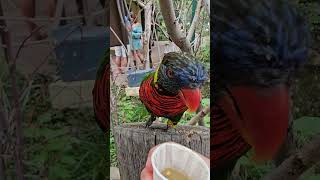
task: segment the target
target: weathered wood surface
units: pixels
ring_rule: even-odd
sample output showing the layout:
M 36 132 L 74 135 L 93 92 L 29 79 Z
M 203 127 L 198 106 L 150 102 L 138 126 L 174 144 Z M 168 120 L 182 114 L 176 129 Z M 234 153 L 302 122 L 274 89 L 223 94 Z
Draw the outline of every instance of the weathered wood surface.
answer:
M 122 180 L 140 180 L 140 173 L 145 165 L 148 152 L 154 146 L 165 142 L 172 141 L 183 145 L 209 158 L 210 148 L 210 132 L 209 128 L 197 126 L 177 126 L 176 130 L 172 129 L 168 131 L 157 129 L 145 128 L 145 123 L 131 123 L 129 124 L 124 124 L 114 127 L 114 134 L 117 151 L 117 155 L 119 164 L 120 174 Z

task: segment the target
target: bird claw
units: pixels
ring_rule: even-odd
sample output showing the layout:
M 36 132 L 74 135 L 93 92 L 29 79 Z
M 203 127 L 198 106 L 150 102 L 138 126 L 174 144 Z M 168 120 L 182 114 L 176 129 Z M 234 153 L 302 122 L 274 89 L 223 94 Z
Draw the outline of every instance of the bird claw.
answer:
M 148 126 L 148 128 L 155 129 L 164 130 L 162 131 L 166 131 L 169 129 L 163 124 L 152 124 L 152 126 Z
M 151 126 L 152 124 L 152 122 L 151 121 L 147 121 L 145 127 L 147 128 Z
M 173 128 L 167 125 L 167 128 L 164 130 L 167 132 L 175 133 L 176 132 L 176 128 Z
M 153 123 L 156 117 L 152 115 L 151 116 L 148 121 L 147 121 L 145 126 L 146 128 L 150 127 Z

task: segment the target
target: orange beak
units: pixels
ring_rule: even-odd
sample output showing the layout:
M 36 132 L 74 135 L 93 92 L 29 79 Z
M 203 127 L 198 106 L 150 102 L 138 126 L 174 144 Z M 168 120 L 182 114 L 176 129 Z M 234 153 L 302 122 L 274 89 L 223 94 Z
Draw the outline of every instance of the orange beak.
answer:
M 201 97 L 201 93 L 199 88 L 195 88 L 197 89 L 181 89 L 179 95 L 180 93 L 181 100 L 182 98 L 188 108 L 188 111 L 192 112 L 196 112 L 200 104 Z
M 237 128 L 246 142 L 251 145 L 255 153 L 253 159 L 257 161 L 271 160 L 276 154 L 286 138 L 289 118 L 289 102 L 288 87 L 285 85 L 280 85 L 270 88 L 261 88 L 244 86 L 232 87 L 230 91 L 237 105 L 233 101 L 230 96 L 226 95 L 218 101 L 231 120 L 233 125 Z M 238 114 L 240 110 L 241 115 Z M 238 111 L 236 108 L 238 105 Z

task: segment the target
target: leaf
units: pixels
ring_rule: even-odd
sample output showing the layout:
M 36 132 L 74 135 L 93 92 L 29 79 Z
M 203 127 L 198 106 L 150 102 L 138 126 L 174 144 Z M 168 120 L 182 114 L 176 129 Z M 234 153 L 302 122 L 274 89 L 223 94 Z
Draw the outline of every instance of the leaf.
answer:
M 29 84 L 22 92 L 22 94 L 20 98 L 19 97 L 19 101 L 20 101 L 22 105 L 22 109 L 24 110 L 25 109 L 28 102 L 30 98 L 30 95 L 31 91 L 34 87 L 33 85 L 32 87 L 33 80 L 32 80 L 27 84 Z
M 66 129 L 55 129 L 43 128 L 39 131 L 42 131 L 40 132 L 42 136 L 47 138 L 47 140 L 48 140 L 64 135 L 68 132 L 67 131 Z
M 44 165 L 44 164 L 48 158 L 48 153 L 46 151 L 42 151 L 39 153 L 35 153 L 33 159 L 32 157 L 32 161 L 33 161 L 40 165 L 40 166 Z
M 57 139 L 53 139 L 50 141 L 49 142 L 46 146 L 46 150 L 49 151 L 59 151 L 63 150 L 68 142 L 68 139 L 66 138 L 59 138 Z
M 68 165 L 74 165 L 78 162 L 74 159 L 75 158 L 69 155 L 64 155 L 63 157 L 62 155 L 60 162 L 61 160 L 61 163 Z
M 41 123 L 47 123 L 51 121 L 52 119 L 52 114 L 50 112 L 46 112 L 44 113 L 39 116 L 38 115 L 37 121 Z
M 60 165 L 56 164 L 58 165 L 51 166 L 49 169 L 49 175 L 48 179 L 65 179 L 70 177 L 71 175 L 69 171 L 64 167 Z
M 80 168 L 84 160 L 89 156 L 90 152 L 86 152 L 81 158 L 77 165 L 74 169 L 73 171 L 75 172 L 76 171 Z
M 299 180 L 319 180 L 320 179 L 320 175 L 313 175 L 311 176 L 302 178 Z
M 24 132 L 24 136 L 28 138 L 37 138 L 41 137 L 41 133 L 39 132 L 39 128 L 31 127 L 27 128 L 25 128 L 23 134 Z
M 302 134 L 304 136 L 312 136 L 318 133 L 320 133 L 320 117 L 303 117 L 294 121 L 294 129 L 298 134 Z
M 209 105 L 210 103 L 210 99 L 209 98 L 205 98 L 201 100 L 202 105 L 205 106 Z

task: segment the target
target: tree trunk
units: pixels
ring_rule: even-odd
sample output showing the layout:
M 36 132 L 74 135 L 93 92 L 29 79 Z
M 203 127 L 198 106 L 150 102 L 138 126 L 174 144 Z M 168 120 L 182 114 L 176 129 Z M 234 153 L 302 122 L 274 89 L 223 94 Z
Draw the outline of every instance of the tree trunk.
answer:
M 6 180 L 5 163 L 3 158 L 0 158 L 0 180 Z M 2 155 L 1 153 L 0 156 Z
M 188 41 L 187 41 L 186 37 L 181 30 L 181 27 L 179 23 L 176 18 L 175 12 L 174 11 L 173 2 L 170 0 L 162 0 L 160 1 L 159 2 L 161 11 L 167 30 L 168 33 L 173 42 L 183 51 L 185 52 L 192 53 L 191 43 Z
M 161 129 L 157 129 L 145 128 L 145 123 L 132 123 L 128 124 L 124 124 L 114 127 L 114 134 L 117 151 L 117 155 L 119 164 L 120 175 L 122 180 L 140 180 L 140 173 L 145 166 L 147 155 L 149 150 L 156 145 L 165 142 L 172 141 L 183 145 L 209 158 L 210 146 L 210 133 L 209 128 L 202 127 L 198 126 L 177 126 L 176 130 L 170 129 L 167 132 Z M 160 124 L 163 125 L 165 128 L 165 124 Z
M 13 119 L 15 123 L 16 127 L 15 132 L 16 137 L 15 148 L 15 160 L 16 176 L 18 180 L 22 180 L 24 179 L 23 168 L 23 163 L 22 159 L 23 151 L 23 146 L 22 119 L 23 119 L 20 101 L 19 100 L 19 94 L 20 94 L 17 82 L 16 58 L 14 58 L 13 53 L 12 43 L 10 31 L 7 29 L 3 29 L 5 30 L 0 30 L 1 34 L 2 42 L 6 46 L 5 51 L 6 61 L 9 68 L 9 75 L 12 86 L 11 89 L 13 95 L 14 107 L 14 114 Z M 0 26 L 5 26 L 7 23 L 3 20 L 1 21 L 0 22 Z M 0 16 L 3 15 L 3 11 L 0 3 Z M 1 164 L 4 164 L 4 161 L 2 157 L 0 158 Z M 6 171 L 3 169 L 5 165 L 1 165 L 3 170 L 0 171 Z
M 5 161 L 3 157 L 5 147 L 6 143 L 6 139 L 8 127 L 7 119 L 5 115 L 4 108 L 2 104 L 3 101 L 1 95 L 0 96 L 0 180 L 6 180 L 6 170 Z
M 2 97 L 0 93 L 0 180 L 6 180 L 6 173 L 5 162 L 3 156 L 3 150 L 5 145 L 5 141 L 4 137 L 6 136 L 7 126 L 7 119 L 4 112 L 4 108 L 2 105 Z M 2 31 L 5 31 L 1 29 L 1 28 L 6 26 L 6 22 L 4 20 L 0 20 L 0 26 L 1 40 L 1 44 L 3 44 L 5 38 L 7 38 L 4 36 L 8 34 Z M 2 7 L 2 3 L 0 0 L 0 16 L 2 16 L 4 15 Z M 7 52 L 5 48 L 5 54 L 7 57 Z M 6 45 L 5 43 L 4 45 Z
M 145 6 L 144 10 L 145 12 L 145 31 L 143 41 L 144 52 L 145 62 L 145 69 L 149 70 L 150 68 L 150 64 L 149 47 L 151 33 L 152 17 L 152 2 L 154 1 L 149 1 Z

